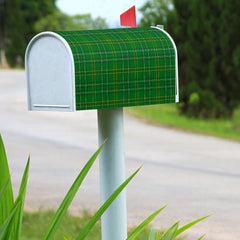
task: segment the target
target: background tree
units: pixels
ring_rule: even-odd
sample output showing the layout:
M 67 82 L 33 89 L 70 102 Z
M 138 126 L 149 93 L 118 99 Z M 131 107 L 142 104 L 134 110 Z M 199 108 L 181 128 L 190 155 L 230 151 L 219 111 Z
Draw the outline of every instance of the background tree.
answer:
M 175 9 L 172 0 L 151 0 L 147 2 L 138 10 L 142 13 L 143 16 L 139 24 L 140 27 L 146 27 L 160 25 L 164 25 L 164 27 L 170 34 L 174 34 L 175 32 L 175 28 L 177 24 L 177 21 Z
M 77 30 L 99 28 L 107 28 L 106 22 L 103 18 L 92 19 L 91 15 L 87 14 L 85 15 L 69 16 L 60 12 L 55 5 L 56 0 L 0 0 L 0 49 L 1 55 L 6 51 L 7 60 L 10 66 L 15 67 L 22 67 L 24 64 L 24 56 L 27 45 L 31 38 L 39 32 L 42 31 Z
M 4 20 L 3 25 L 5 46 L 7 59 L 10 66 L 23 66 L 23 61 L 25 49 L 27 44 L 36 32 L 35 33 L 34 26 L 35 22 L 40 18 L 50 13 L 56 9 L 55 1 L 51 0 L 42 0 L 38 1 L 30 0 L 27 1 L 23 0 L 5 0 L 4 13 Z
M 6 61 L 5 58 L 5 28 L 6 10 L 5 12 L 6 6 L 6 0 L 0 0 L 0 67 L 4 67 Z
M 27 26 L 26 27 L 24 23 L 24 19 L 22 16 L 23 12 L 21 12 L 21 4 L 20 0 L 13 0 L 9 1 L 6 1 L 5 30 L 5 36 L 6 46 L 5 44 L 6 51 L 6 55 L 8 62 L 11 66 L 21 66 L 23 61 L 20 57 L 24 55 L 25 44 L 24 37 L 25 29 Z
M 103 19 L 99 17 L 95 19 L 92 18 L 90 14 L 86 14 L 80 15 L 70 16 L 63 13 L 59 11 L 55 11 L 51 14 L 45 17 L 36 22 L 35 27 L 35 28 L 37 32 L 48 31 L 55 31 L 86 30 L 99 29 L 108 28 L 108 26 L 105 19 Z
M 57 10 L 58 11 L 55 11 L 51 14 L 48 15 L 43 18 L 39 19 L 35 24 L 35 28 L 36 32 L 51 31 L 69 30 L 73 30 L 74 29 L 74 25 L 71 17 Z
M 240 36 L 240 17 L 240 1 L 210 0 L 198 0 L 190 1 L 186 0 L 178 1 L 174 0 L 177 16 L 179 23 L 176 30 L 176 34 L 178 37 L 178 45 L 180 62 L 181 98 L 180 110 L 185 113 L 191 116 L 208 118 L 223 117 L 230 117 L 240 101 L 240 72 L 239 68 L 240 62 L 240 44 L 239 40 Z
M 225 117 L 231 117 L 234 110 L 239 104 L 240 100 L 240 96 L 239 92 L 240 88 L 240 30 L 240 1 L 210 0 L 183 0 L 179 1 L 175 0 L 150 0 L 139 10 L 143 12 L 143 17 L 140 23 L 141 26 L 147 26 L 159 24 L 163 24 L 165 28 L 173 37 L 176 43 L 178 49 L 179 63 L 180 91 L 180 104 L 178 104 L 180 112 L 192 117 L 212 118 Z
M 76 15 L 72 17 L 72 19 L 75 25 L 78 26 L 82 26 L 82 29 L 90 30 L 99 29 L 104 29 L 108 28 L 108 24 L 107 24 L 106 20 L 100 17 L 94 18 L 92 18 L 91 14 L 84 14 L 82 15 Z

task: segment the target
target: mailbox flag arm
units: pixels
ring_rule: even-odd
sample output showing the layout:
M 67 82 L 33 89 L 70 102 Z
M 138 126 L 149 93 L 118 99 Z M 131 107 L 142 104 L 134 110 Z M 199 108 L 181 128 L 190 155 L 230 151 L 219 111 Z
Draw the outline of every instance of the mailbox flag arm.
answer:
M 135 6 L 132 7 L 120 15 L 120 20 L 121 26 L 137 27 L 136 26 L 136 15 Z

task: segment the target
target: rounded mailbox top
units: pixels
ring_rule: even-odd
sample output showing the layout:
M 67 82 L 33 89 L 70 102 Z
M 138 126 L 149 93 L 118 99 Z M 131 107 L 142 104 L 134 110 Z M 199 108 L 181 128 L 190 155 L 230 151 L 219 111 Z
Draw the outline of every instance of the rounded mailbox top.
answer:
M 161 29 L 155 28 L 122 28 L 120 29 L 112 29 L 84 31 L 47 32 L 39 34 L 29 44 L 26 55 L 26 61 L 29 95 L 29 108 L 33 110 L 65 110 L 70 111 L 79 110 L 109 108 L 165 103 L 169 103 L 178 101 L 178 78 L 177 49 L 170 35 Z

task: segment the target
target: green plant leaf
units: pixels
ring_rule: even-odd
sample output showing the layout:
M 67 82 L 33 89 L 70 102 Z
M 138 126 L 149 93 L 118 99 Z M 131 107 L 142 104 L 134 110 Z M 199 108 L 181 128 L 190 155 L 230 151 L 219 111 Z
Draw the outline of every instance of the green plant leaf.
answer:
M 106 201 L 99 209 L 95 214 L 85 226 L 81 232 L 76 239 L 77 240 L 83 240 L 87 235 L 91 229 L 102 215 L 110 205 L 116 198 L 126 186 L 138 172 L 141 168 L 140 168 L 132 174 L 129 178 L 122 183 Z
M 95 161 L 102 148 L 105 143 L 105 141 L 93 155 L 89 160 L 75 180 L 70 189 L 66 195 L 60 206 L 57 211 L 51 223 L 48 228 L 44 237 L 44 240 L 50 240 L 56 231 L 59 224 L 66 212 L 73 199 L 79 188 L 84 179 L 89 171 L 91 167 Z
M 9 237 L 10 230 L 11 232 L 10 225 L 12 220 L 15 214 L 17 209 L 20 206 L 17 204 L 10 214 L 9 216 L 3 224 L 0 229 L 0 240 L 7 239 L 9 238 L 7 237 L 6 236 L 7 234 Z
M 161 240 L 171 240 L 175 238 L 175 235 L 178 228 L 179 223 L 178 222 L 174 224 L 170 227 L 170 228 L 166 230 L 164 234 L 160 239 Z
M 157 236 L 157 231 L 158 233 L 157 229 L 152 228 L 150 231 L 148 240 L 156 240 Z
M 9 183 L 9 179 L 2 188 L 0 192 L 0 203 L 1 201 L 1 200 L 4 196 L 6 189 Z
M 156 236 L 156 240 L 159 240 L 161 236 L 161 235 L 160 231 L 158 231 Z
M 132 240 L 136 238 L 144 229 L 145 228 L 146 228 L 149 223 L 162 211 L 166 206 L 165 206 L 160 209 L 156 211 L 142 222 L 128 237 L 127 240 Z
M 71 240 L 72 238 L 73 237 L 68 238 L 64 237 L 64 240 Z
M 9 183 L 4 191 L 4 193 L 1 198 L 0 207 L 0 227 L 3 224 L 10 214 L 13 208 L 13 203 L 14 205 L 13 198 L 13 194 L 12 187 L 9 170 L 7 159 L 7 158 L 4 145 L 1 135 L 0 136 L 0 182 L 0 189 L 3 189 L 7 181 L 9 181 Z
M 205 234 L 201 236 L 198 240 L 204 239 L 202 238 L 206 235 Z
M 209 217 L 211 215 L 207 215 L 209 216 L 206 216 L 202 218 L 196 220 L 178 229 L 176 233 L 175 238 L 177 236 L 191 227 L 196 224 L 205 219 Z
M 29 156 L 24 172 L 21 183 L 19 191 L 18 196 L 14 204 L 14 206 L 15 208 L 18 204 L 19 206 L 16 211 L 16 213 L 14 217 L 12 222 L 13 224 L 13 229 L 15 229 L 11 232 L 11 236 L 12 236 L 14 240 L 19 240 L 20 238 L 22 222 L 23 212 L 25 199 L 27 183 L 28 179 L 29 168 L 30 162 L 30 158 Z

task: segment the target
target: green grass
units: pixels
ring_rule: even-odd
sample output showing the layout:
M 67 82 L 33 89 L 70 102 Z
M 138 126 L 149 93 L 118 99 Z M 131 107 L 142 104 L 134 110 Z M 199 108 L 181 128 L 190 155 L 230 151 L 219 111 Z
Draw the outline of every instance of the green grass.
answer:
M 28 212 L 24 212 L 23 219 L 22 231 L 21 236 L 21 240 L 42 240 L 45 232 L 55 214 L 54 210 L 49 210 L 45 211 L 41 210 L 33 213 Z M 90 220 L 93 215 L 86 211 L 84 211 L 80 217 L 73 216 L 67 213 L 64 217 L 57 230 L 52 240 L 64 240 L 64 238 L 68 240 L 73 239 L 77 236 L 82 229 L 85 224 Z M 86 238 L 86 240 L 101 240 L 101 233 L 100 222 L 99 220 L 89 233 Z M 150 232 L 150 227 L 146 227 L 134 240 L 147 240 Z M 135 229 L 134 227 L 128 230 L 130 232 Z M 179 240 L 184 240 L 184 238 L 176 238 Z
M 228 139 L 236 141 L 240 141 L 240 107 L 234 113 L 233 119 L 228 119 L 208 120 L 191 118 L 187 118 L 186 116 L 179 115 L 175 104 L 164 104 L 162 105 L 155 105 L 147 106 L 133 107 L 125 108 L 125 112 L 135 117 L 151 123 L 183 130 L 217 137 Z
M 32 213 L 25 212 L 23 218 L 23 222 L 21 240 L 42 240 L 43 236 L 53 217 L 56 212 L 49 210 L 47 211 L 40 211 Z M 66 214 L 61 222 L 57 231 L 53 238 L 55 240 L 64 240 L 64 236 L 68 239 L 74 239 L 80 232 L 85 224 L 91 219 L 92 215 L 88 212 L 83 212 L 81 217 L 71 216 L 70 214 Z M 86 238 L 86 240 L 100 240 L 101 238 L 100 222 L 99 220 L 89 233 Z M 135 240 L 148 240 L 149 229 L 145 229 Z
M 21 240 L 42 240 L 46 231 L 54 216 L 55 212 L 51 210 L 47 211 L 40 211 L 32 213 L 24 212 L 23 221 Z M 84 212 L 81 217 L 76 217 L 69 214 L 65 215 L 56 232 L 53 238 L 55 240 L 63 240 L 65 236 L 68 239 L 72 239 L 76 238 L 79 233 L 80 233 L 82 229 L 92 217 L 88 212 Z M 90 240 L 99 240 L 100 232 L 100 224 L 98 221 L 97 223 L 90 232 L 86 239 Z

